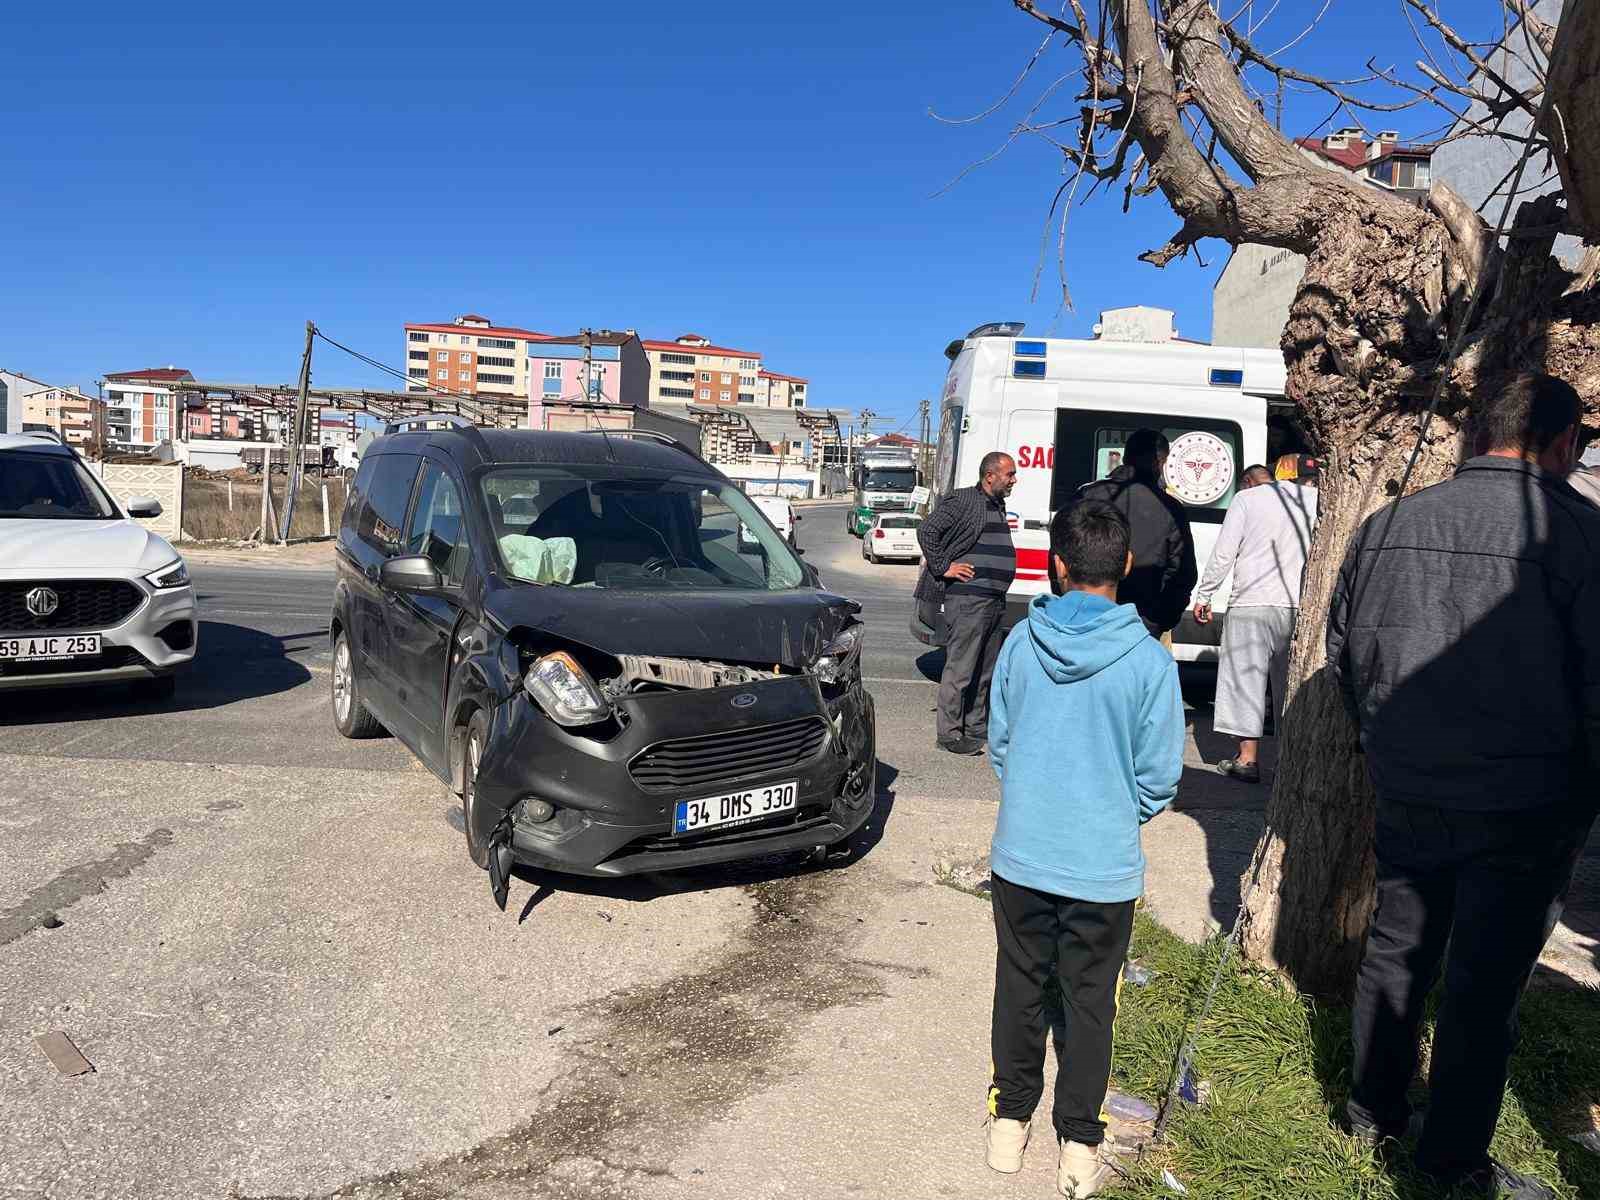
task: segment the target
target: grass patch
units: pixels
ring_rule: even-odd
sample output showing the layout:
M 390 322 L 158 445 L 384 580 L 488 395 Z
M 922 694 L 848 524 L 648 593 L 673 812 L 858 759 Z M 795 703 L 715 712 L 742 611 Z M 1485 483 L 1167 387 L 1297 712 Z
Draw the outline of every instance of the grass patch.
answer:
M 1231 962 L 1195 1046 L 1195 1075 L 1211 1084 L 1207 1104 L 1183 1108 L 1170 1123 L 1167 1144 L 1149 1155 L 1111 1195 L 1124 1197 L 1172 1195 L 1161 1183 L 1161 1168 L 1171 1169 L 1193 1196 L 1243 1200 L 1431 1200 L 1439 1194 L 1409 1173 L 1404 1151 L 1395 1153 L 1387 1165 L 1338 1129 L 1349 1084 L 1349 1011 L 1316 1005 L 1278 984 L 1276 978 Z M 1542 988 L 1530 991 L 1522 1004 L 1522 1035 L 1493 1149 L 1500 1161 L 1543 1178 L 1563 1197 L 1600 1197 L 1600 1157 L 1573 1143 L 1567 1135 L 1589 1127 L 1590 1109 L 1600 1097 L 1600 994 L 1588 989 Z M 1180 940 L 1140 912 L 1132 953 L 1157 974 L 1145 988 L 1124 987 L 1116 1023 L 1115 1086 L 1154 1102 L 1161 1100 L 1179 1037 L 1195 1013 L 1221 949 L 1220 938 L 1198 947 Z

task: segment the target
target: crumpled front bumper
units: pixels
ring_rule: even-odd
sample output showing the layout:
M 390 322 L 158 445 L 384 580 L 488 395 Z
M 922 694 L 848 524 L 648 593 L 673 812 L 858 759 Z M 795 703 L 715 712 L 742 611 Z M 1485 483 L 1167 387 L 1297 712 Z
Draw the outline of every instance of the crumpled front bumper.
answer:
M 873 810 L 876 792 L 875 717 L 871 698 L 858 681 L 833 698 L 825 697 L 810 676 L 792 676 L 750 684 L 635 696 L 621 702 L 622 728 L 603 741 L 557 726 L 522 692 L 495 710 L 477 780 L 478 833 L 486 842 L 506 812 L 512 813 L 511 842 L 515 861 L 527 866 L 585 875 L 612 876 L 689 868 L 835 844 L 858 830 Z M 683 787 L 640 786 L 629 767 L 643 752 L 659 744 L 725 732 L 751 731 L 808 718 L 827 723 L 820 747 L 802 760 L 747 774 L 734 774 Z M 790 780 L 797 782 L 797 808 L 758 823 L 674 837 L 671 827 L 677 803 Z M 541 799 L 556 807 L 556 817 L 538 824 L 525 817 L 522 800 Z

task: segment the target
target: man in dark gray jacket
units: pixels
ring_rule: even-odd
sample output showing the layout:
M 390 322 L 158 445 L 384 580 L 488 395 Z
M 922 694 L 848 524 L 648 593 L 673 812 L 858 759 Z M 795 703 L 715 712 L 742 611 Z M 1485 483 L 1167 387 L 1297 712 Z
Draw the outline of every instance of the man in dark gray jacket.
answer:
M 958 489 L 946 496 L 920 526 L 917 534 L 925 563 L 914 594 L 924 605 L 943 604 L 945 663 L 937 695 L 936 737 L 939 748 L 962 755 L 980 754 L 986 741 L 990 683 L 1001 644 L 1007 592 L 1015 574 L 1015 554 L 1004 504 L 1016 483 L 1016 463 L 1009 454 L 993 450 L 980 461 L 980 480 L 975 487 Z
M 1327 654 L 1355 718 L 1376 794 L 1377 904 L 1356 989 L 1351 1128 L 1373 1140 L 1403 1134 L 1411 1117 L 1406 1092 L 1416 1065 L 1424 1004 L 1443 963 L 1446 994 L 1437 1016 L 1430 1073 L 1430 1098 L 1415 1156 L 1416 1166 L 1446 1183 L 1529 1196 L 1550 1194 L 1488 1158 L 1515 1038 L 1517 1004 L 1559 910 L 1596 812 L 1595 774 L 1600 758 L 1600 516 L 1564 482 L 1574 463 L 1581 402 L 1572 387 L 1549 376 L 1516 377 L 1490 404 L 1479 422 L 1482 454 L 1463 463 L 1454 478 L 1401 500 L 1371 516 L 1352 540 L 1339 580 L 1327 630 Z
M 1133 603 L 1151 635 L 1160 639 L 1180 623 L 1199 576 L 1190 525 L 1182 503 L 1166 492 L 1162 480 L 1170 445 L 1160 431 L 1145 428 L 1130 434 L 1124 448 L 1124 462 L 1104 479 L 1084 485 L 1079 493 L 1083 499 L 1105 501 L 1120 510 L 1129 522 L 1135 564 L 1118 589 L 1118 603 Z

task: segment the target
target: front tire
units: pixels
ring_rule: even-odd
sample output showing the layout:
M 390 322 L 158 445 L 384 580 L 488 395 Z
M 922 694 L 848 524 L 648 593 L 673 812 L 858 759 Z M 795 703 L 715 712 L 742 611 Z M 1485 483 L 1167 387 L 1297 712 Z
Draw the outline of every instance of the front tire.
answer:
M 335 643 L 331 683 L 332 703 L 336 727 L 341 735 L 349 739 L 364 739 L 373 737 L 383 732 L 383 727 L 365 706 L 362 701 L 352 653 L 347 634 L 341 630 Z
M 487 741 L 488 722 L 480 710 L 472 715 L 462 739 L 462 815 L 469 858 L 480 869 L 487 870 L 489 865 L 489 844 L 479 840 L 475 833 L 475 812 L 477 804 L 477 779 L 483 751 Z

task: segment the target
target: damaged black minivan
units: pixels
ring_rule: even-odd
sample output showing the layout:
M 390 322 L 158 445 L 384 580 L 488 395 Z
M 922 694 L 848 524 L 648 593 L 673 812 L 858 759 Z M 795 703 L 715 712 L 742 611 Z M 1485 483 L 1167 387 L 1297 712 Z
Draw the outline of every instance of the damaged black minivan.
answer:
M 490 876 L 501 905 L 511 863 L 596 876 L 679 869 L 789 851 L 817 851 L 848 838 L 869 816 L 876 793 L 873 701 L 862 685 L 859 604 L 823 590 L 816 575 L 735 485 L 686 448 L 661 435 L 638 430 L 559 433 L 478 429 L 457 418 L 431 418 L 396 426 L 369 446 L 352 483 L 337 543 L 338 578 L 331 620 L 333 712 L 341 734 L 363 738 L 388 729 L 461 797 L 468 853 Z

